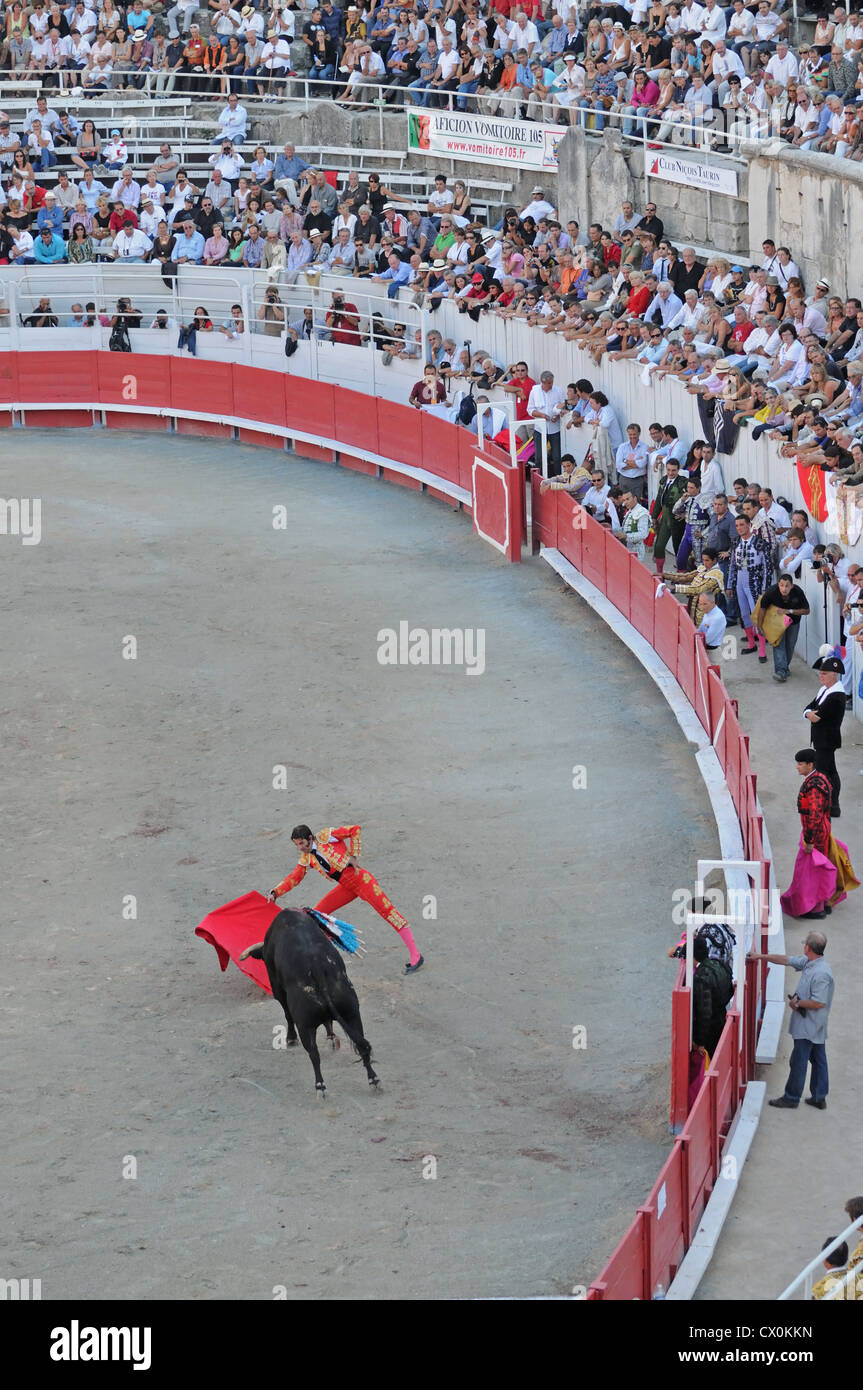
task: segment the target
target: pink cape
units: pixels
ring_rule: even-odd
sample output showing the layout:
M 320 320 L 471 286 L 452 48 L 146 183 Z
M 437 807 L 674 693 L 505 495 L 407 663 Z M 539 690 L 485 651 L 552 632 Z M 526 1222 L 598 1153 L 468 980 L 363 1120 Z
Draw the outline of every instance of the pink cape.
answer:
M 828 858 L 815 848 L 808 854 L 802 848 L 802 836 L 790 887 L 781 895 L 780 901 L 783 911 L 796 918 L 820 907 L 833 896 L 836 890 L 837 869 Z
M 267 972 L 264 962 L 253 958 L 240 962 L 238 957 L 245 948 L 263 939 L 270 924 L 283 909 L 258 892 L 251 892 L 208 914 L 195 929 L 195 934 L 215 947 L 222 971 L 226 971 L 229 960 L 233 960 L 240 970 L 268 993 L 272 993 Z

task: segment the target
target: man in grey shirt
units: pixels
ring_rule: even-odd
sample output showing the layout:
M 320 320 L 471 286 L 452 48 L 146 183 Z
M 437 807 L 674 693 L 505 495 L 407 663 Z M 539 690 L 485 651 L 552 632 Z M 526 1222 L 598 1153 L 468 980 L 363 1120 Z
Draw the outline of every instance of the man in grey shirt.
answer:
M 803 956 L 750 953 L 750 958 L 788 966 L 802 973 L 796 993 L 789 997 L 791 1016 L 789 1028 L 793 1043 L 789 1074 L 783 1096 L 768 1101 L 773 1108 L 797 1108 L 804 1089 L 808 1065 L 811 1061 L 810 1095 L 805 1103 L 821 1110 L 825 1109 L 828 1090 L 828 1071 L 826 1055 L 827 1023 L 834 990 L 834 975 L 824 956 L 827 940 L 823 933 L 812 931 L 805 939 Z

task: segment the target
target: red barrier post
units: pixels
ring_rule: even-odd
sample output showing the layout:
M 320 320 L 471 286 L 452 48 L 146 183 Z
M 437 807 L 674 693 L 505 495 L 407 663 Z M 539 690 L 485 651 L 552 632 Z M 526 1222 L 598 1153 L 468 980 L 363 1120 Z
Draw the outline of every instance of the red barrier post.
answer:
M 681 962 L 677 979 L 672 991 L 671 1026 L 671 1073 L 670 1126 L 673 1133 L 678 1134 L 682 1129 L 688 1116 L 689 1062 L 691 1043 L 691 990 L 685 986 L 685 963 Z

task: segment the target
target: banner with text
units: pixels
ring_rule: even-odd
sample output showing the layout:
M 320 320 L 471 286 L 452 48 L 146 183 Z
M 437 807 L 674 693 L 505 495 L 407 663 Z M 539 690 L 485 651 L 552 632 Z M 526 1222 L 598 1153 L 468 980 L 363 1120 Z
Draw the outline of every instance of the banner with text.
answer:
M 692 158 L 663 152 L 649 157 L 647 163 L 647 176 L 670 182 L 678 183 L 715 192 L 736 198 L 738 191 L 737 171 L 728 168 L 711 166 Z
M 556 172 L 558 167 L 558 150 L 566 129 L 560 126 L 545 126 L 532 122 L 440 110 L 409 114 L 408 148 L 433 156 L 440 156 L 546 170 Z

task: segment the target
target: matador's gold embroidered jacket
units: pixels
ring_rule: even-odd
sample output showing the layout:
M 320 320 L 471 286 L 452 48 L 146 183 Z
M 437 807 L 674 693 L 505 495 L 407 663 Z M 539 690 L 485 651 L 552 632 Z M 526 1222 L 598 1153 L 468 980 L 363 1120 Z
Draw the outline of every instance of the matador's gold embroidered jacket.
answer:
M 313 867 L 325 877 L 338 880 L 342 872 L 349 867 L 349 857 L 359 857 L 361 848 L 361 828 L 358 824 L 322 829 L 315 835 L 315 848 L 318 858 L 313 851 L 301 854 L 297 865 L 275 889 L 276 897 L 281 896 L 295 887 L 302 881 L 309 867 Z M 329 867 L 329 873 L 319 860 L 324 860 Z

